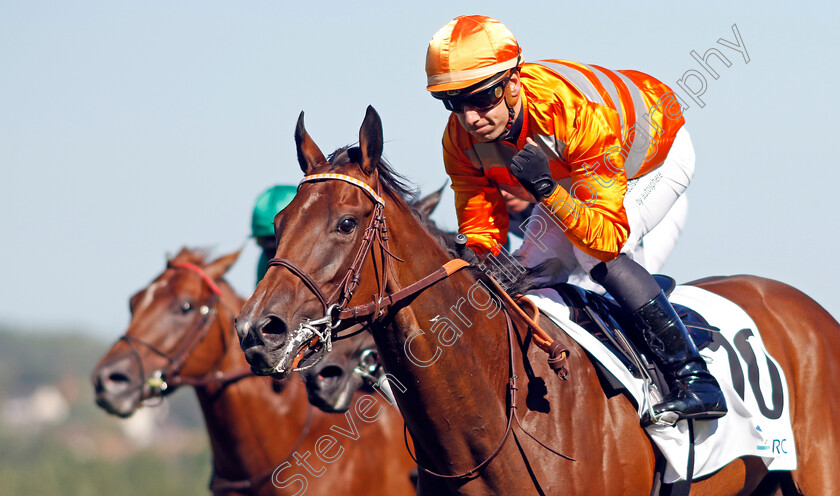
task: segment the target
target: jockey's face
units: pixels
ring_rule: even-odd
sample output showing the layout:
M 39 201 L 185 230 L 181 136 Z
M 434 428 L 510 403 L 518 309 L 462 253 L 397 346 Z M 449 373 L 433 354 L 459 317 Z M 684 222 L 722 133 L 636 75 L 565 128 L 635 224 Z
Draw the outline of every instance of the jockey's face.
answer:
M 505 97 L 495 106 L 486 110 L 478 110 L 467 104 L 463 105 L 460 112 L 454 112 L 461 125 L 474 137 L 481 142 L 489 142 L 501 136 L 504 131 L 509 119 L 508 107 L 505 103 L 506 98 L 508 102 L 514 101 L 515 118 L 519 114 L 521 107 L 521 102 L 519 98 L 520 86 L 519 71 L 514 71 L 508 83 Z

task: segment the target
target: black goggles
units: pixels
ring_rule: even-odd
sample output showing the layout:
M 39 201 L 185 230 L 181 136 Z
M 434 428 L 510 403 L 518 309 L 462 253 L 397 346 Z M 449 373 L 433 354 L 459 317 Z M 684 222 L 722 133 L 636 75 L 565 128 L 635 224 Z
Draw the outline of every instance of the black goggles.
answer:
M 450 96 L 445 92 L 432 93 L 433 97 L 442 101 L 446 109 L 453 112 L 460 113 L 464 111 L 464 106 L 468 106 L 477 111 L 486 111 L 495 107 L 501 102 L 504 97 L 506 87 L 512 74 L 512 72 L 498 82 L 484 89 L 466 94 Z

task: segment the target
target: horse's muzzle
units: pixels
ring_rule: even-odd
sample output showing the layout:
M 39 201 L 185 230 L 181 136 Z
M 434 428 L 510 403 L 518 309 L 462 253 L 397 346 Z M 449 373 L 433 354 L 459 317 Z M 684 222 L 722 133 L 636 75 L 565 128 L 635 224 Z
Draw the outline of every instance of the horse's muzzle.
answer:
M 351 404 L 354 392 L 362 385 L 362 378 L 345 369 L 341 364 L 332 361 L 325 363 L 321 363 L 300 373 L 306 387 L 310 403 L 325 412 L 340 413 L 347 411 Z
M 134 370 L 134 362 L 129 355 L 120 359 L 101 366 L 94 370 L 92 377 L 96 404 L 111 414 L 123 417 L 129 417 L 139 408 L 142 394 L 142 384 L 137 379 L 137 374 Z
M 275 368 L 281 357 L 280 350 L 283 346 L 288 336 L 286 322 L 274 315 L 268 315 L 257 320 L 237 318 L 235 322 L 236 331 L 240 340 L 240 346 L 254 374 L 264 376 L 277 374 Z

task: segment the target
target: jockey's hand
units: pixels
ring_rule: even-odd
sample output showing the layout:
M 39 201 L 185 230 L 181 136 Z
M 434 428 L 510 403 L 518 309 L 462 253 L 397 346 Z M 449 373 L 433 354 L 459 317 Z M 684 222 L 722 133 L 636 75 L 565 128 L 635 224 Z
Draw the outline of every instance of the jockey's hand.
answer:
M 557 183 L 551 176 L 548 159 L 543 150 L 528 137 L 528 144 L 513 157 L 510 167 L 511 173 L 521 184 L 538 201 L 551 195 L 557 187 Z

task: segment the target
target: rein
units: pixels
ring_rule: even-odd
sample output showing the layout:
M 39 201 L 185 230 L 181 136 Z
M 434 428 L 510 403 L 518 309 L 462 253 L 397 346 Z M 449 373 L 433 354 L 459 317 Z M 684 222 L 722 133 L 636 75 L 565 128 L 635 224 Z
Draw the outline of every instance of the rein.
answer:
M 506 321 L 509 355 L 509 373 L 508 388 L 509 404 L 506 416 L 507 421 L 504 435 L 493 452 L 483 461 L 471 469 L 465 472 L 451 475 L 438 473 L 425 467 L 417 460 L 416 456 L 412 453 L 408 443 L 407 432 L 407 427 L 404 423 L 404 436 L 406 447 L 412 459 L 417 465 L 418 469 L 433 476 L 446 479 L 454 479 L 469 478 L 495 458 L 501 451 L 510 435 L 512 428 L 512 420 L 517 417 L 515 413 L 517 406 L 516 401 L 517 381 L 518 377 L 515 373 L 515 358 L 513 344 L 513 324 L 509 313 L 505 307 L 504 312 Z
M 418 469 L 433 476 L 445 479 L 459 479 L 468 478 L 472 476 L 496 457 L 501 451 L 511 433 L 512 421 L 515 420 L 520 430 L 544 448 L 558 456 L 571 461 L 575 461 L 575 459 L 561 453 L 542 442 L 524 428 L 516 414 L 517 405 L 516 396 L 518 375 L 516 375 L 513 342 L 514 327 L 508 307 L 514 301 L 510 299 L 502 307 L 506 322 L 507 337 L 509 354 L 509 375 L 508 386 L 509 404 L 507 412 L 507 422 L 504 435 L 493 452 L 483 461 L 468 471 L 456 474 L 441 474 L 422 466 L 410 449 L 407 436 L 407 428 L 404 423 L 404 434 L 405 444 L 410 456 L 417 465 Z M 565 379 L 565 365 L 561 378 Z M 501 289 L 493 278 L 490 279 L 497 285 L 497 289 Z M 533 321 L 528 317 L 529 327 Z M 569 351 L 561 350 L 567 355 Z M 519 309 L 514 302 L 513 307 Z M 562 358 L 565 362 L 565 354 Z

